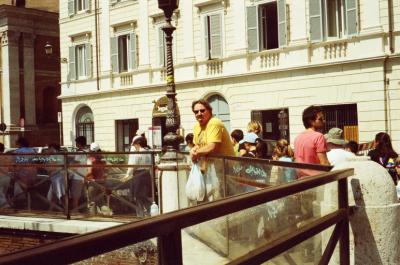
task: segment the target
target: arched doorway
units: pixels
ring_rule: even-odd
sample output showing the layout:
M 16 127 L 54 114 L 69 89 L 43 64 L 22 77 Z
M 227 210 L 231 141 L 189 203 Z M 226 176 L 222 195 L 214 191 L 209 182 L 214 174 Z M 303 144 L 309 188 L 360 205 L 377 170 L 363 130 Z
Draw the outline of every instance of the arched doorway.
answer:
M 218 95 L 213 95 L 209 97 L 208 97 L 207 101 L 209 102 L 213 110 L 213 116 L 219 118 L 224 124 L 226 129 L 230 132 L 230 112 L 229 107 L 227 102 L 222 96 Z
M 76 123 L 75 121 L 76 127 L 76 136 L 85 136 L 87 141 L 87 144 L 94 142 L 94 119 L 92 111 L 88 106 L 84 106 L 78 110 L 76 117 Z

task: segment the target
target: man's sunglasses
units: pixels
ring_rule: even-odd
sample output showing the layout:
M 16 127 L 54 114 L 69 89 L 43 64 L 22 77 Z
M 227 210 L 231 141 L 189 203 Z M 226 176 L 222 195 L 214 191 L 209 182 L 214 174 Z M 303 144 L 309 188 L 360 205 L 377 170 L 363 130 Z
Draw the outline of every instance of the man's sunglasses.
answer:
M 193 114 L 203 113 L 207 110 L 205 109 L 199 109 L 201 110 L 196 110 L 192 111 L 195 113 Z

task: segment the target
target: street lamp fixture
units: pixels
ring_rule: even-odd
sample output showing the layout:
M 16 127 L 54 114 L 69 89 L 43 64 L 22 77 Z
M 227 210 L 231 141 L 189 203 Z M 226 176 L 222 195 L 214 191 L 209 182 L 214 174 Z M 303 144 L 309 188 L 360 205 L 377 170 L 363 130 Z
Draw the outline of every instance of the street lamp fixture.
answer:
M 171 24 L 171 18 L 174 10 L 178 8 L 179 2 L 178 0 L 158 0 L 158 7 L 163 10 L 166 20 L 166 24 L 162 28 L 165 34 L 166 44 L 167 63 L 166 68 L 167 75 L 166 78 L 167 83 L 166 94 L 168 101 L 167 105 L 166 126 L 167 134 L 163 137 L 167 148 L 167 153 L 171 153 L 169 151 L 177 151 L 181 137 L 177 135 L 177 131 L 180 126 L 180 117 L 178 107 L 176 101 L 176 92 L 174 80 L 174 70 L 172 54 L 172 35 L 176 28 Z
M 46 55 L 51 56 L 53 53 L 53 46 L 48 42 L 47 41 L 44 47 L 45 51 L 45 53 Z M 61 64 L 62 63 L 66 63 L 68 62 L 67 58 L 58 58 Z

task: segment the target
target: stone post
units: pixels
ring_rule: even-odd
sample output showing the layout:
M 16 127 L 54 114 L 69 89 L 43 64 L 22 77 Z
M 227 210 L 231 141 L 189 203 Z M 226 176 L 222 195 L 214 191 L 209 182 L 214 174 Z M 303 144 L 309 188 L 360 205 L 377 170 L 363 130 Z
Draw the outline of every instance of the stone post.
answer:
M 350 211 L 349 222 L 350 220 L 350 264 L 400 264 L 400 232 L 399 228 L 400 212 L 400 205 L 397 198 L 396 188 L 391 177 L 383 167 L 373 161 L 365 160 L 365 157 L 360 157 L 353 161 L 344 162 L 336 166 L 332 170 L 350 168 L 354 168 L 355 175 L 348 179 L 348 191 Z M 321 204 L 321 215 L 337 210 L 337 185 L 326 185 L 324 192 L 324 200 Z M 322 233 L 322 245 L 325 246 L 332 232 L 332 228 Z M 329 264 L 340 264 L 339 256 L 339 252 L 335 251 Z

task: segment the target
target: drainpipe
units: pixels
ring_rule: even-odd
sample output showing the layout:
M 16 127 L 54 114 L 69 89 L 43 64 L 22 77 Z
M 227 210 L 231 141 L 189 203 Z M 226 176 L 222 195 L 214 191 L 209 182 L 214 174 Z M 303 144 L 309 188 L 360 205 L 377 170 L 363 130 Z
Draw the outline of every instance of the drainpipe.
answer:
M 97 90 L 100 90 L 100 85 L 99 68 L 99 34 L 98 30 L 99 26 L 99 19 L 98 4 L 98 0 L 95 0 L 95 34 L 96 52 L 96 80 Z
M 394 46 L 393 27 L 393 0 L 388 0 L 388 15 L 389 33 L 389 45 L 390 53 L 393 54 L 394 52 Z
M 389 56 L 387 55 L 384 60 L 383 64 L 383 68 L 384 96 L 384 103 L 385 123 L 385 130 L 390 136 L 391 134 L 391 121 L 390 109 L 391 111 L 390 104 L 390 100 L 389 85 L 390 81 L 388 77 L 387 76 L 387 65 L 389 60 Z

